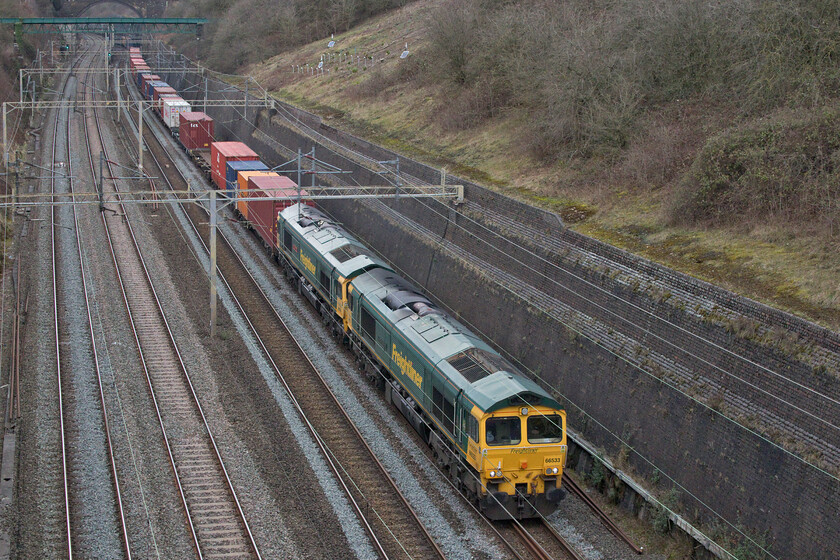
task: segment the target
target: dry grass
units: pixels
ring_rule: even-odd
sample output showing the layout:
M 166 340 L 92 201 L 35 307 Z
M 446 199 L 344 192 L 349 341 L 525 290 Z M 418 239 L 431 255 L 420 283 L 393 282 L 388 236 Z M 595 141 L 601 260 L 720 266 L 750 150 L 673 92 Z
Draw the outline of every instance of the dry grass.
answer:
M 291 64 L 316 64 L 322 54 L 331 52 L 321 40 L 246 69 L 283 98 L 329 116 L 335 124 L 401 152 L 476 181 L 561 212 L 567 209 L 580 219 L 571 227 L 675 268 L 837 329 L 840 325 L 840 257 L 832 248 L 837 241 L 818 231 L 769 220 L 741 220 L 715 226 L 671 225 L 667 202 L 708 138 L 743 120 L 730 105 L 707 98 L 663 102 L 639 118 L 624 150 L 578 157 L 570 155 L 548 165 L 534 159 L 522 137 L 535 116 L 524 107 L 512 107 L 475 123 L 457 124 L 442 115 L 455 113 L 460 103 L 451 86 L 427 80 L 405 80 L 405 74 L 425 72 L 424 18 L 444 2 L 438 0 L 414 3 L 371 20 L 337 37 L 336 49 L 374 54 L 376 67 L 353 71 L 356 65 L 328 64 L 330 75 L 317 78 L 290 73 Z M 406 41 L 416 60 L 410 68 L 397 57 Z

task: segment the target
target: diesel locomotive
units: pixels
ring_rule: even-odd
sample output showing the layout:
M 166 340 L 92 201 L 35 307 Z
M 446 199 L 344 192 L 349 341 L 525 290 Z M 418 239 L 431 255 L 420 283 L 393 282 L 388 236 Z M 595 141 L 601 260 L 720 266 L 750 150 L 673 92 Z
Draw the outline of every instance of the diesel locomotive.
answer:
M 552 513 L 566 493 L 559 487 L 567 453 L 566 414 L 552 397 L 458 321 L 444 312 L 336 223 L 313 206 L 295 204 L 278 213 L 276 248 L 286 274 L 321 314 L 334 333 L 354 350 L 363 366 L 384 389 L 387 400 L 395 405 L 433 450 L 437 462 L 464 493 L 471 497 L 487 517 L 494 520 L 531 518 Z
M 236 171 L 234 163 L 260 164 L 257 155 L 240 142 L 213 142 L 212 119 L 201 113 L 187 113 L 180 126 L 180 139 L 186 150 L 198 153 L 210 143 L 210 175 L 221 190 L 246 192 L 250 200 L 237 202 L 237 212 L 279 260 L 287 276 L 320 313 L 335 335 L 354 351 L 362 368 L 385 392 L 386 399 L 400 411 L 431 448 L 437 462 L 459 489 L 473 500 L 488 518 L 496 520 L 532 518 L 552 513 L 565 495 L 560 484 L 567 453 L 566 414 L 553 398 L 457 320 L 445 313 L 356 239 L 311 204 L 293 203 L 306 199 L 306 192 L 264 165 Z M 152 75 L 137 51 L 131 68 L 137 75 L 137 87 L 152 98 Z M 198 119 L 203 127 L 195 139 L 188 128 Z M 225 158 L 213 156 L 225 152 Z

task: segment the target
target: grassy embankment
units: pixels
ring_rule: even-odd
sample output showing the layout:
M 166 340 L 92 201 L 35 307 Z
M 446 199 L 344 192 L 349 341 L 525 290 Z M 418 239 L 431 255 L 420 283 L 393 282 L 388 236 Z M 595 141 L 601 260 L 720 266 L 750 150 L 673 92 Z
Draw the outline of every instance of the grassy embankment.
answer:
M 840 64 L 840 5 L 829 1 L 765 2 L 753 1 L 709 7 L 704 3 L 643 0 L 625 3 L 572 1 L 561 5 L 533 0 L 502 2 L 420 0 L 367 20 L 336 35 L 337 45 L 329 50 L 326 31 L 317 40 L 272 57 L 270 48 L 251 55 L 254 63 L 242 69 L 280 97 L 319 113 L 336 125 L 411 156 L 560 213 L 572 228 L 753 298 L 790 311 L 836 329 L 840 326 L 840 259 L 835 248 L 840 237 Z M 328 76 L 317 78 L 289 72 L 292 64 L 317 65 L 321 55 L 338 52 L 369 56 L 368 65 L 327 60 Z M 266 46 L 284 42 L 270 34 L 260 37 Z M 411 55 L 403 61 L 398 58 L 407 41 Z

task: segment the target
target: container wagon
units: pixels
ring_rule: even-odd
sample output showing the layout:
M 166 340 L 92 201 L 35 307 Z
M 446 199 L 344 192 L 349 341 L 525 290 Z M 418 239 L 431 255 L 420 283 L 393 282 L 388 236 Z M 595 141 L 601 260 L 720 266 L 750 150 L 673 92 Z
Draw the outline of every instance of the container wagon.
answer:
M 228 197 L 236 197 L 238 188 L 238 173 L 244 171 L 266 171 L 270 169 L 266 164 L 259 160 L 235 160 L 227 162 L 225 167 L 226 171 L 226 189 Z
M 179 137 L 182 144 L 187 150 L 205 149 L 209 149 L 214 137 L 214 120 L 203 112 L 182 112 L 180 116 Z
M 241 199 L 249 196 L 248 191 L 248 183 L 250 178 L 256 176 L 277 176 L 278 173 L 271 171 L 240 171 L 237 175 L 237 195 L 236 210 L 247 222 L 248 216 L 248 210 L 247 201 Z
M 287 177 L 278 175 L 250 176 L 248 183 L 248 190 L 244 193 L 249 197 L 263 197 L 265 200 L 246 200 L 248 221 L 266 246 L 274 252 L 278 250 L 276 234 L 277 234 L 277 219 L 281 211 L 298 202 L 298 196 L 304 201 L 309 194 L 304 190 L 299 191 L 296 183 Z
M 241 142 L 213 142 L 211 145 L 211 176 L 212 180 L 220 190 L 226 190 L 226 166 L 228 161 L 247 160 L 259 160 L 258 155 L 246 145 Z
M 180 123 L 180 114 L 184 112 L 191 112 L 190 103 L 179 97 L 173 98 L 161 98 L 160 113 L 162 119 L 165 125 L 173 132 L 178 132 Z

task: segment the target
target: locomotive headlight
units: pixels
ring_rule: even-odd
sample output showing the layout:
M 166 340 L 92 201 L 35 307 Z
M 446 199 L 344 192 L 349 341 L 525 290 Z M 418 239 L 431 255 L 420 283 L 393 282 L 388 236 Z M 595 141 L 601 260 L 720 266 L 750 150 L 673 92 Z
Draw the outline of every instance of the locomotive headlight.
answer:
M 560 471 L 559 470 L 556 466 L 552 468 L 550 467 L 546 469 L 546 474 L 549 475 L 556 474 Z
M 502 475 L 502 471 L 500 470 L 493 470 L 489 472 L 489 478 L 494 478 L 501 477 Z
M 524 408 L 521 408 L 520 412 L 522 416 L 527 416 L 529 412 L 529 409 L 526 407 L 522 407 Z

